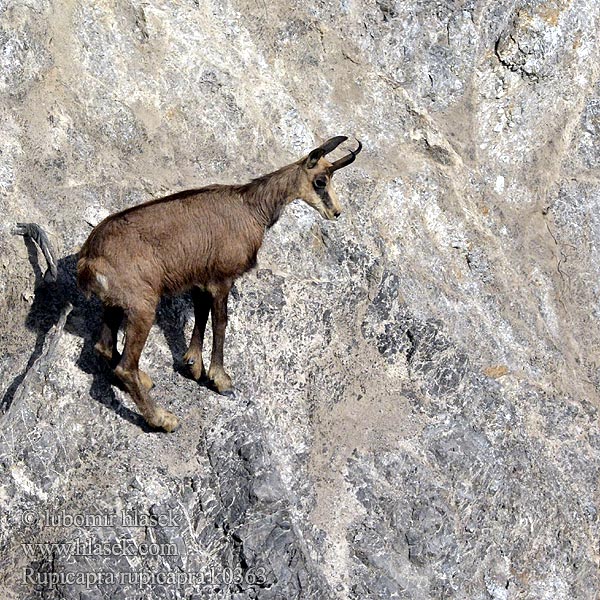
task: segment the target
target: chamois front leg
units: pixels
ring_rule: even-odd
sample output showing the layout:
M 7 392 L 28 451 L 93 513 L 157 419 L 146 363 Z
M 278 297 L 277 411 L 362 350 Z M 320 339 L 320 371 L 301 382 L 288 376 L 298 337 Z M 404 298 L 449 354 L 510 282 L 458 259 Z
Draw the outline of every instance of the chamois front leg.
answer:
M 224 395 L 233 395 L 232 381 L 229 375 L 225 372 L 223 364 L 223 350 L 225 334 L 227 323 L 227 305 L 228 295 L 231 288 L 231 284 L 219 286 L 216 290 L 212 290 L 212 316 L 213 344 L 210 368 L 208 374 L 218 392 Z
M 185 363 L 189 366 L 191 373 L 195 380 L 200 380 L 206 378 L 206 373 L 204 367 L 202 353 L 205 330 L 212 302 L 212 297 L 208 292 L 198 287 L 194 287 L 191 292 L 194 305 L 195 323 L 189 347 L 183 358 Z
M 124 312 L 122 308 L 114 306 L 105 305 L 103 316 L 103 323 L 99 339 L 94 348 L 99 355 L 106 359 L 113 369 L 119 361 L 121 356 L 117 349 L 117 342 L 118 332 L 123 318 Z M 151 378 L 143 371 L 139 370 L 140 378 L 143 386 L 148 390 L 152 388 L 154 384 Z
M 143 384 L 139 369 L 139 359 L 154 320 L 155 310 L 144 307 L 143 309 L 127 310 L 127 320 L 125 345 L 122 357 L 115 370 L 115 374 L 120 378 L 146 421 L 150 426 L 163 429 L 170 433 L 178 426 L 178 420 L 173 414 L 156 405 L 150 397 L 147 390 Z

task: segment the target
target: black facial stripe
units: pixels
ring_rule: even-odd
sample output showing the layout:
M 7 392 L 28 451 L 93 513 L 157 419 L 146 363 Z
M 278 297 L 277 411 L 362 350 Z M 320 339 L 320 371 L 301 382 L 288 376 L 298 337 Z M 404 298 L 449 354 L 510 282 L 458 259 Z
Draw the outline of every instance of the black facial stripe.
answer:
M 321 199 L 326 207 L 328 208 L 332 208 L 332 204 L 331 199 L 328 192 L 326 188 L 321 189 L 317 188 L 315 190 L 318 195 Z

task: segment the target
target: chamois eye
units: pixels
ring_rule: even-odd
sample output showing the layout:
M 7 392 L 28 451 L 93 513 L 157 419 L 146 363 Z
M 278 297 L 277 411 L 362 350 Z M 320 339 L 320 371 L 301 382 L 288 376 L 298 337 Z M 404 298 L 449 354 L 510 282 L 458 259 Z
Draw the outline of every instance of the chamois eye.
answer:
M 322 176 L 323 177 L 318 177 L 315 179 L 313 184 L 315 188 L 319 189 L 323 189 L 327 186 L 327 181 L 326 177 Z

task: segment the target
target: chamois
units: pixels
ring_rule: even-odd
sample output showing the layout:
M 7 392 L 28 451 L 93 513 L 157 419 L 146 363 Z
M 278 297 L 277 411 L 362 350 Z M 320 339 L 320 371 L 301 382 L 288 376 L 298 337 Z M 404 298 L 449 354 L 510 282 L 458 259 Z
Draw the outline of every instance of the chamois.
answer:
M 90 297 L 93 291 L 104 305 L 103 323 L 96 351 L 109 361 L 148 424 L 171 432 L 179 425 L 176 416 L 156 405 L 148 393 L 153 384 L 149 376 L 139 369 L 139 359 L 155 317 L 157 305 L 162 294 L 177 294 L 191 289 L 195 316 L 195 323 L 189 347 L 183 358 L 195 380 L 206 378 L 202 355 L 204 333 L 209 313 L 212 312 L 213 346 L 208 378 L 220 394 L 232 394 L 232 382 L 223 365 L 223 349 L 227 318 L 227 299 L 234 281 L 256 264 L 256 257 L 266 230 L 278 220 L 284 207 L 298 197 L 331 221 L 341 214 L 341 206 L 331 184 L 332 173 L 354 161 L 363 145 L 331 164 L 324 157 L 346 140 L 344 135 L 330 139 L 301 159 L 274 172 L 241 185 L 213 185 L 181 192 L 132 207 L 107 217 L 95 227 L 80 250 L 77 271 L 78 286 Z M 122 318 L 126 317 L 124 352 L 120 356 L 115 345 Z

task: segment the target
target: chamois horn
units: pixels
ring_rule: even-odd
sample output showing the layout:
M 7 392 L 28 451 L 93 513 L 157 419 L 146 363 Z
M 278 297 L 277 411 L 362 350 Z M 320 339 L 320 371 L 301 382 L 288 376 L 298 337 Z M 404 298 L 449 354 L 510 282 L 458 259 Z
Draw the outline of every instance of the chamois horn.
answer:
M 349 154 L 334 162 L 328 171 L 333 172 L 352 163 L 355 159 L 362 149 L 362 143 L 357 139 L 358 144 L 358 148 L 355 150 L 350 150 L 350 154 Z
M 307 159 L 307 168 L 314 168 L 320 158 L 331 152 L 341 144 L 348 139 L 346 136 L 338 136 L 331 138 L 318 147 L 311 151 Z

